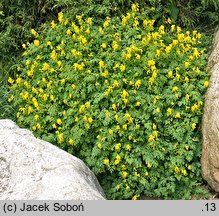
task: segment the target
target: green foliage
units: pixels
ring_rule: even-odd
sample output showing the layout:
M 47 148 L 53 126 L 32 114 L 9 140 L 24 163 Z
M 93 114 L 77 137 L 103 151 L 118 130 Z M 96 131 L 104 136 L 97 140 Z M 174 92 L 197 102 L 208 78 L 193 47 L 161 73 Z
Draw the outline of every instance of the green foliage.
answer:
M 202 35 L 196 31 L 183 33 L 180 27 L 171 24 L 171 20 L 167 20 L 166 26 L 153 27 L 155 20 L 148 19 L 145 12 L 138 12 L 138 5 L 132 4 L 132 11 L 121 17 L 107 18 L 101 26 L 94 25 L 91 18 L 84 19 L 79 15 L 74 21 L 64 18 L 61 12 L 58 16 L 58 23 L 51 21 L 51 27 L 47 27 L 44 33 L 40 34 L 32 30 L 32 34 L 37 38 L 27 46 L 17 70 L 19 75 L 14 79 L 10 77 L 8 81 L 13 94 L 9 99 L 18 110 L 17 115 L 17 121 L 21 127 L 31 128 L 36 135 L 83 159 L 98 177 L 109 199 L 135 199 L 141 194 L 148 196 L 169 199 L 191 199 L 191 194 L 200 193 L 198 185 L 201 181 L 200 166 L 201 143 L 200 126 L 204 96 L 208 83 L 209 75 L 206 69 L 207 56 L 202 46 Z
M 1 49 L 0 56 L 0 65 L 1 73 L 5 73 L 3 74 L 6 75 L 14 69 L 9 66 L 13 65 L 17 58 L 21 52 L 21 46 L 23 42 L 31 39 L 30 30 L 31 28 L 35 27 L 49 19 L 51 12 L 48 14 L 47 12 L 52 10 L 51 5 L 51 1 L 49 0 L 45 2 L 37 0 L 26 1 L 22 0 L 1 0 L 0 3 L 0 51 Z

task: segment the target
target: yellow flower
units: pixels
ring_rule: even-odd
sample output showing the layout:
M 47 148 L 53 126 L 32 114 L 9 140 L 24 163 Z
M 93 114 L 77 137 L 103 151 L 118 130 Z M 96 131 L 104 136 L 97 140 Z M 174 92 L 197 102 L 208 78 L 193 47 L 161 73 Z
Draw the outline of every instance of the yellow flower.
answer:
M 117 51 L 119 47 L 117 42 L 115 41 L 113 41 L 112 47 L 114 51 Z
M 184 65 L 185 65 L 185 69 L 187 69 L 190 65 L 190 63 L 189 62 L 185 62 Z
M 57 122 L 58 125 L 62 125 L 62 121 L 59 117 L 56 122 Z
M 171 78 L 173 77 L 173 72 L 172 71 L 168 71 L 168 77 Z
M 24 49 L 28 49 L 27 48 L 26 44 L 22 44 L 22 48 Z
M 47 71 L 49 68 L 49 64 L 48 63 L 44 63 L 42 69 L 42 71 Z
M 175 172 L 178 173 L 180 172 L 180 168 L 176 166 L 175 168 Z
M 132 197 L 132 200 L 137 200 L 137 196 L 136 195 Z
M 100 61 L 99 64 L 100 69 L 101 68 L 104 68 L 105 66 L 104 61 Z
M 158 112 L 160 112 L 160 108 L 158 107 L 156 110 L 156 112 L 160 113 Z
M 171 25 L 171 32 L 175 31 L 175 25 Z
M 169 17 L 166 21 L 166 23 L 171 24 L 172 22 L 172 21 Z
M 186 76 L 184 81 L 188 83 L 189 82 L 189 78 Z
M 104 43 L 100 46 L 104 49 L 107 47 L 106 43 Z
M 138 88 L 141 86 L 141 80 L 137 80 L 135 83 L 135 87 Z
M 189 102 L 190 95 L 188 94 L 187 93 L 185 97 L 187 102 L 188 100 Z
M 36 126 L 32 126 L 32 130 L 35 131 L 36 131 L 37 127 L 36 129 Z
M 51 25 L 52 28 L 55 28 L 56 26 L 56 25 L 54 21 L 55 20 L 52 20 Z
M 186 176 L 187 175 L 187 171 L 184 169 L 181 170 L 182 174 Z
M 119 131 L 120 130 L 120 126 L 118 125 L 116 125 L 116 130 Z
M 116 104 L 112 104 L 112 106 L 113 110 L 117 110 Z
M 91 125 L 93 123 L 93 119 L 90 117 L 89 116 L 88 121 Z
M 100 149 L 102 149 L 102 144 L 101 143 L 97 143 L 97 147 Z
M 74 144 L 74 141 L 71 137 L 68 142 L 71 146 L 72 145 Z
M 128 175 L 129 174 L 125 171 L 122 172 L 123 178 L 126 178 Z
M 58 143 L 63 143 L 64 141 L 64 135 L 65 134 L 61 133 L 59 134 L 58 135 Z
M 34 46 L 37 47 L 41 44 L 40 43 L 39 40 L 34 40 Z
M 138 8 L 138 4 L 134 4 L 134 2 L 131 6 L 132 12 L 134 13 L 138 11 L 139 9 Z
M 185 148 L 188 152 L 189 149 L 189 146 L 187 145 L 186 144 Z
M 103 163 L 107 166 L 109 165 L 109 159 L 104 159 Z
M 71 35 L 72 33 L 70 29 L 69 28 L 66 32 L 67 35 Z
M 175 116 L 175 118 L 180 118 L 181 116 L 181 115 L 178 111 Z
M 188 165 L 188 170 L 192 170 L 192 166 L 190 165 Z
M 41 126 L 38 122 L 36 126 L 38 128 L 36 129 L 41 129 Z
M 118 120 L 118 116 L 117 113 L 114 117 L 117 122 Z
M 113 134 L 113 130 L 111 129 L 110 128 L 108 132 L 111 136 Z
M 121 144 L 119 143 L 115 145 L 115 150 L 119 151 L 121 147 Z
M 90 17 L 88 19 L 87 17 L 87 22 L 90 26 L 92 23 L 92 18 Z
M 196 123 L 192 123 L 192 130 L 195 130 L 196 127 Z
M 127 130 L 127 124 L 125 124 L 122 126 L 124 130 Z
M 13 84 L 14 82 L 14 80 L 10 77 L 9 76 L 8 83 Z
M 126 66 L 122 64 L 121 66 L 120 64 L 120 68 L 121 72 L 124 72 L 126 70 Z
M 64 16 L 63 12 L 59 12 L 58 15 L 58 21 L 61 23 L 63 20 L 63 14 Z
M 35 36 L 35 37 L 39 34 L 33 29 L 31 29 L 31 34 Z
M 107 20 L 103 23 L 103 27 L 106 28 L 109 26 L 109 20 Z
M 146 176 L 150 175 L 149 174 L 146 170 L 145 175 Z
M 114 162 L 115 165 L 119 164 L 121 160 L 120 154 L 119 156 L 117 153 L 116 158 Z
M 149 60 L 147 64 L 148 64 L 149 68 L 150 67 L 155 65 L 155 61 L 153 60 Z
M 123 90 L 121 96 L 122 94 L 123 99 L 124 98 L 128 96 L 128 92 L 125 90 Z
M 175 85 L 172 89 L 173 94 L 174 93 L 178 91 L 178 87 L 176 86 Z
M 209 82 L 207 81 L 204 82 L 204 86 L 206 89 L 209 85 Z

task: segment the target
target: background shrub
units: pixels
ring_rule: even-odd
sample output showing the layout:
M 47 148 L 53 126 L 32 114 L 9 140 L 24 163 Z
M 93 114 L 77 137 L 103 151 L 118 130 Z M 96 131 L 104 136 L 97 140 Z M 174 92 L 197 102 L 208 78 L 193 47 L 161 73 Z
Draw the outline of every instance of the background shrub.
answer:
M 58 23 L 52 21 L 50 26 L 41 35 L 32 30 L 35 40 L 26 47 L 21 62 L 17 69 L 18 73 L 17 77 L 7 79 L 13 93 L 9 99 L 18 108 L 17 119 L 20 126 L 30 128 L 34 131 L 35 135 L 54 144 L 84 160 L 97 176 L 109 199 L 136 199 L 141 194 L 169 199 L 190 199 L 192 194 L 199 192 L 199 185 L 201 181 L 200 166 L 201 143 L 200 136 L 200 124 L 205 90 L 208 86 L 208 73 L 206 69 L 206 51 L 202 46 L 202 35 L 196 31 L 190 32 L 182 32 L 181 28 L 172 24 L 170 19 L 165 20 L 167 24 L 155 27 L 155 20 L 149 19 L 147 11 L 139 12 L 137 5 L 133 4 L 132 11 L 121 17 L 108 18 L 99 26 L 93 24 L 92 18 L 84 18 L 78 15 L 74 21 L 63 17 L 63 13 L 58 14 Z

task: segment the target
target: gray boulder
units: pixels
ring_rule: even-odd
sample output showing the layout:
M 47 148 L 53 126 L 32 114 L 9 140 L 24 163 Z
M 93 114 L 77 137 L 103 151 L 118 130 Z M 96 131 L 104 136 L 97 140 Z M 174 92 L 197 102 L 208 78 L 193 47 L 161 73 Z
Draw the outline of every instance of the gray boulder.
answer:
M 202 177 L 206 180 L 213 190 L 219 192 L 219 29 L 216 34 L 214 39 L 213 44 L 209 58 L 208 66 L 210 67 L 211 76 L 208 89 L 205 96 L 205 103 L 203 116 L 202 129 L 203 140 L 202 147 L 202 156 L 201 160 L 202 170 Z
M 19 128 L 12 120 L 0 120 L 0 199 L 3 200 L 104 200 L 105 195 L 95 176 L 81 160 L 73 156 L 53 145 L 40 139 L 36 139 L 30 131 Z

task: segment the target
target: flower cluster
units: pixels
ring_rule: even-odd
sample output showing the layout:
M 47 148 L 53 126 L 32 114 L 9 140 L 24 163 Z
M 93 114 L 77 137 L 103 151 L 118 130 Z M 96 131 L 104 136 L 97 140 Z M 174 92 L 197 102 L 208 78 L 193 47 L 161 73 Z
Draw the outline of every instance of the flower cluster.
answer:
M 148 19 L 140 12 L 137 4 L 133 4 L 130 12 L 120 18 L 107 18 L 101 26 L 93 25 L 92 18 L 85 19 L 78 15 L 74 21 L 67 20 L 62 12 L 58 14 L 58 23 L 52 21 L 47 32 L 40 35 L 34 30 L 30 31 L 36 38 L 31 45 L 23 44 L 24 51 L 18 77 L 14 79 L 10 78 L 8 82 L 14 93 L 13 97 L 9 98 L 18 108 L 17 116 L 19 125 L 31 128 L 37 136 L 57 145 L 69 152 L 83 159 L 90 167 L 98 177 L 102 176 L 100 181 L 109 198 L 118 199 L 131 198 L 135 200 L 142 193 L 151 196 L 160 196 L 168 199 L 182 195 L 184 186 L 187 191 L 187 185 L 195 185 L 199 179 L 200 135 L 200 119 L 202 112 L 204 94 L 208 85 L 208 73 L 206 69 L 206 55 L 201 46 L 202 35 L 196 31 L 190 32 L 183 32 L 181 28 L 176 26 L 169 20 L 166 25 L 154 27 L 155 20 Z M 176 195 L 175 190 L 182 191 Z M 166 183 L 170 186 L 164 189 Z

